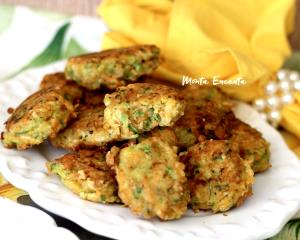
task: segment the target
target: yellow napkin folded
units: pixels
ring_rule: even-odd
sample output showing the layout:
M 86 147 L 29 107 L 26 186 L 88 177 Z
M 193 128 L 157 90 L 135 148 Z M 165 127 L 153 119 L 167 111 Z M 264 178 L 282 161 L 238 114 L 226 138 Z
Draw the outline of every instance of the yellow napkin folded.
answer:
M 282 118 L 281 125 L 286 129 L 294 134 L 300 138 L 300 93 L 298 92 L 294 94 L 295 101 L 294 102 L 294 103 L 288 105 L 283 108 L 281 112 L 282 116 Z
M 112 30 L 105 35 L 102 48 L 106 49 L 115 47 L 128 46 L 134 44 L 156 44 L 161 48 L 163 57 L 165 61 L 155 73 L 158 77 L 169 80 L 176 83 L 181 84 L 183 75 L 194 78 L 203 77 L 210 79 L 217 75 L 222 79 L 236 79 L 240 76 L 248 82 L 245 86 L 221 86 L 223 90 L 235 98 L 247 101 L 251 100 L 263 94 L 263 88 L 273 75 L 281 66 L 284 60 L 290 53 L 290 49 L 287 36 L 293 29 L 293 20 L 295 7 L 294 0 L 253 0 L 249 1 L 243 0 L 152 0 L 104 0 L 99 6 L 97 11 Z

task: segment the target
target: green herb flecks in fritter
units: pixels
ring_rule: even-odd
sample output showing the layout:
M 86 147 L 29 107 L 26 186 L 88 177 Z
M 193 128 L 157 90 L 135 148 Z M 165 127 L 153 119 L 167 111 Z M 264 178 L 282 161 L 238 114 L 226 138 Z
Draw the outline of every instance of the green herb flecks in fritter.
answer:
M 203 87 L 192 85 L 181 90 L 181 93 L 184 97 L 187 103 L 184 115 L 175 123 L 174 130 L 178 139 L 179 145 L 181 148 L 185 149 L 204 139 L 219 139 L 221 140 L 230 138 L 228 126 L 231 120 L 235 118 L 233 112 L 231 111 L 232 103 L 228 97 L 215 87 Z
M 119 154 L 115 157 L 118 161 L 113 161 L 109 160 L 109 162 L 115 162 L 116 174 L 117 181 L 119 185 L 119 195 L 123 203 L 129 207 L 134 213 L 145 218 L 149 218 L 157 216 L 161 219 L 166 220 L 178 219 L 186 212 L 189 199 L 189 194 L 187 188 L 187 180 L 184 171 L 184 164 L 180 163 L 176 152 L 176 148 L 172 147 L 168 144 L 163 142 L 160 138 L 155 137 L 151 137 L 144 140 L 138 144 L 129 146 L 120 150 Z
M 40 84 L 40 88 L 43 89 L 50 88 L 48 87 L 53 87 L 57 89 L 63 96 L 65 99 L 75 102 L 73 101 L 80 100 L 83 96 L 83 89 L 75 83 L 66 79 L 64 73 L 60 73 L 49 74 L 45 75 Z
M 239 145 L 240 155 L 245 159 L 250 160 L 252 168 L 255 173 L 262 172 L 266 170 L 271 167 L 270 160 L 270 144 L 263 138 L 261 133 L 247 124 L 237 119 L 231 123 L 231 129 L 232 135 L 231 140 Z
M 214 212 L 223 212 L 242 204 L 245 199 L 252 194 L 252 185 L 254 181 L 253 172 L 249 161 L 246 161 L 240 157 L 237 145 L 228 140 L 209 140 L 199 143 L 189 148 L 187 154 L 183 156 L 181 160 L 186 164 L 186 170 L 191 198 L 191 206 L 195 212 L 202 210 L 211 210 Z
M 76 81 L 80 85 L 88 89 L 92 90 L 101 88 L 103 86 L 109 89 L 113 89 L 124 85 L 128 82 L 136 81 L 141 76 L 145 74 L 149 74 L 157 68 L 160 62 L 159 57 L 160 51 L 155 45 L 138 45 L 126 48 L 112 49 L 96 53 L 88 54 L 75 57 L 71 57 L 68 61 L 65 70 L 66 78 Z
M 83 199 L 95 202 L 106 203 L 110 203 L 119 202 L 119 199 L 117 195 L 117 185 L 114 175 L 107 165 L 105 159 L 105 152 L 97 151 L 82 150 L 78 153 L 70 154 L 72 153 L 67 154 L 62 157 L 52 161 L 47 162 L 47 167 L 50 172 L 58 175 L 64 185 L 70 189 L 73 192 L 77 194 Z
M 65 99 L 58 90 L 51 88 L 47 88 L 39 91 L 30 96 L 17 107 L 5 124 L 6 124 L 6 129 L 4 133 L 2 133 L 2 140 L 5 147 L 11 148 L 15 147 L 20 150 L 30 148 L 31 146 L 40 144 L 49 137 L 53 139 L 61 129 L 65 128 L 70 119 L 75 116 L 74 108 L 71 102 Z
M 131 84 L 125 87 L 118 88 L 117 91 L 111 94 L 107 94 L 104 99 L 104 103 L 106 106 L 104 113 L 104 119 L 105 127 L 113 129 L 114 132 L 119 134 L 120 138 L 127 139 L 136 138 L 141 133 L 149 131 L 158 126 L 171 126 L 184 114 L 185 103 L 183 98 L 176 89 L 163 85 L 144 83 L 137 83 L 135 84 Z
M 59 147 L 66 149 L 75 150 L 86 147 L 103 146 L 107 143 L 113 141 L 115 138 L 114 133 L 103 128 L 103 119 L 104 105 L 94 106 L 87 106 L 89 105 L 79 107 L 78 112 L 78 117 L 69 124 L 67 128 L 60 132 L 55 138 L 51 139 L 51 142 L 54 146 Z
M 177 147 L 178 145 L 178 141 L 175 133 L 173 129 L 169 127 L 156 127 L 156 128 L 150 131 L 140 135 L 138 139 L 138 142 L 140 142 L 150 137 L 154 137 L 158 138 L 162 141 L 169 144 L 171 146 Z

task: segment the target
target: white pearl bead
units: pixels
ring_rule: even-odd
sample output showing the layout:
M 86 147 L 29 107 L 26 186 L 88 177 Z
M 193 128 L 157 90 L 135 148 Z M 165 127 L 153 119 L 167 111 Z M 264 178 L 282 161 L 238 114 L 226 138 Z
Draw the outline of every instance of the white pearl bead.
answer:
M 293 88 L 297 91 L 300 91 L 300 81 L 295 81 L 293 84 Z
M 283 82 L 282 80 L 279 84 L 279 88 L 283 91 L 288 91 L 290 89 L 290 85 L 289 81 L 285 80 Z
M 272 110 L 274 111 L 270 111 L 268 115 L 268 119 L 271 120 L 280 121 L 281 119 L 281 113 L 277 110 Z
M 281 96 L 281 103 L 285 105 L 289 104 L 289 103 L 293 102 L 294 99 L 292 94 L 287 93 Z
M 289 78 L 291 81 L 295 81 L 300 80 L 300 74 L 296 71 L 292 71 L 289 76 Z
M 255 109 L 258 109 L 256 110 L 261 111 L 265 109 L 266 105 L 266 103 L 264 99 L 258 99 L 256 100 L 255 100 L 253 105 Z
M 267 105 L 268 107 L 273 109 L 278 107 L 280 104 L 278 97 L 274 96 L 272 96 L 268 98 L 267 101 Z
M 274 94 L 278 89 L 278 84 L 277 86 L 276 82 L 271 82 L 267 84 L 265 90 L 267 95 Z
M 275 110 L 274 110 L 270 112 L 269 111 L 268 118 L 269 122 L 275 127 L 277 127 L 281 120 L 281 113 L 279 111 Z
M 286 78 L 287 78 L 289 74 L 288 70 L 282 69 L 278 71 L 277 74 L 277 78 L 281 81 L 286 80 Z

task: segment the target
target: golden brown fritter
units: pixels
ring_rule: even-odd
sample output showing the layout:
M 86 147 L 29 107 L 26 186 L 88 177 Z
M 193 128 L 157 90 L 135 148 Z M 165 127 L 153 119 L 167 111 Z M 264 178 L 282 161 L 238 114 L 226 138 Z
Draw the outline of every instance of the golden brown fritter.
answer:
M 232 102 L 229 97 L 222 92 L 219 88 L 215 87 L 205 87 L 197 85 L 189 85 L 182 89 L 181 91 L 188 103 L 192 105 L 200 105 L 204 102 L 213 102 L 221 104 L 223 109 L 224 108 L 231 109 L 232 107 Z
M 185 104 L 183 98 L 176 89 L 163 85 L 144 83 L 137 83 L 135 84 L 131 84 L 125 87 L 119 87 L 115 93 L 105 95 L 104 101 L 106 108 L 104 112 L 104 117 L 105 127 L 109 127 L 123 139 L 127 139 L 136 138 L 140 133 L 148 131 L 158 126 L 172 126 L 176 121 L 179 118 L 183 115 Z
M 49 74 L 45 75 L 40 84 L 40 89 L 45 89 L 51 87 L 53 87 L 60 91 L 63 97 L 68 100 L 75 101 L 80 100 L 83 96 L 83 92 L 82 88 L 72 81 L 67 80 L 65 77 L 64 73 L 59 72 L 57 73 Z
M 31 95 L 17 107 L 10 117 L 6 122 L 6 131 L 2 135 L 2 139 L 4 146 L 10 148 L 15 147 L 20 150 L 30 148 L 31 146 L 40 144 L 49 137 L 53 138 L 61 129 L 65 128 L 71 118 L 75 117 L 75 111 L 72 103 L 64 98 L 59 91 L 53 88 L 46 88 L 48 89 L 43 89 Z
M 106 50 L 101 52 L 88 54 L 75 57 L 71 57 L 68 61 L 65 70 L 66 78 L 76 81 L 80 85 L 90 90 L 94 90 L 103 87 L 110 89 L 116 89 L 117 87 L 126 85 L 126 82 L 132 82 L 137 80 L 141 76 L 145 74 L 149 74 L 157 68 L 160 62 L 159 57 L 160 49 L 153 45 L 138 45 L 130 47 Z
M 180 162 L 176 153 L 176 148 L 172 147 L 168 144 L 163 142 L 160 138 L 154 137 L 149 137 L 138 144 L 129 146 L 120 150 L 119 155 L 115 153 L 109 154 L 107 161 L 116 165 L 116 176 L 119 187 L 119 196 L 124 204 L 128 206 L 134 213 L 145 218 L 149 218 L 157 216 L 161 219 L 166 220 L 178 219 L 186 212 L 189 199 L 187 187 L 187 180 L 184 171 L 184 165 Z M 118 159 L 118 161 L 111 159 L 115 155 Z M 115 151 L 114 147 L 112 150 Z
M 105 146 L 109 142 L 113 141 L 115 138 L 112 131 L 108 131 L 103 128 L 103 119 L 104 105 L 94 106 L 86 106 L 84 105 L 79 107 L 78 112 L 77 118 L 72 121 L 65 129 L 58 134 L 55 138 L 51 139 L 51 142 L 54 146 L 66 149 L 73 150 L 78 150 L 79 148 L 83 148 L 99 146 Z
M 235 119 L 235 117 L 232 111 L 226 108 L 224 108 L 219 104 L 212 101 L 208 101 L 198 105 L 192 105 L 188 103 L 186 109 L 185 113 L 176 123 L 174 129 L 179 142 L 181 147 L 185 148 L 190 146 L 197 142 L 200 142 L 204 139 L 209 139 L 222 140 L 230 138 L 230 132 L 228 127 L 231 121 Z
M 250 165 L 250 162 L 245 160 L 240 157 L 238 147 L 237 145 L 228 140 L 209 140 L 196 144 L 189 148 L 187 154 L 181 159 L 186 165 L 186 173 L 188 178 L 189 188 L 191 196 L 191 206 L 195 212 L 202 210 L 211 210 L 214 212 L 223 212 L 242 204 L 245 199 L 252 194 L 252 185 L 254 181 L 253 172 Z
M 226 96 L 216 88 L 209 88 L 192 85 L 182 89 L 181 94 L 185 97 L 186 103 L 185 114 L 176 122 L 174 129 L 179 142 L 179 146 L 182 148 L 186 148 L 196 143 L 206 139 L 227 139 L 231 136 L 228 130 L 228 125 L 235 117 L 231 110 L 232 104 L 227 96 Z
M 263 138 L 261 133 L 247 124 L 237 119 L 231 123 L 231 128 L 230 126 L 232 136 L 231 140 L 239 145 L 240 155 L 245 159 L 250 160 L 252 168 L 255 173 L 262 172 L 266 170 L 271 167 L 270 160 L 270 154 L 269 143 Z
M 156 128 L 139 136 L 138 141 L 139 142 L 143 141 L 145 139 L 150 137 L 154 137 L 158 138 L 164 142 L 170 144 L 168 145 L 177 147 L 178 145 L 178 141 L 176 135 L 174 131 L 171 127 L 156 127 Z
M 97 151 L 82 150 L 77 153 L 69 153 L 55 160 L 47 162 L 47 167 L 50 172 L 58 175 L 64 185 L 70 189 L 73 192 L 77 194 L 83 199 L 95 202 L 106 203 L 110 203 L 119 202 L 119 199 L 117 195 L 118 189 L 114 174 L 107 165 L 105 159 L 105 152 Z

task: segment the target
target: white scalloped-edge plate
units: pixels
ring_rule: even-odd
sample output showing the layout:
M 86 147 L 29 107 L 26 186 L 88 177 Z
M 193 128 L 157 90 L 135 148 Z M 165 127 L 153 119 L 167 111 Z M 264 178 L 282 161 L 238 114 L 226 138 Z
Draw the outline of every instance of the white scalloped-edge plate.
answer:
M 57 227 L 54 219 L 44 212 L 36 208 L 22 205 L 7 199 L 0 197 L 0 213 L 1 211 L 0 224 L 1 228 L 0 235 L 0 239 L 13 239 L 48 240 L 80 240 L 77 236 L 67 229 L 61 227 Z
M 82 200 L 65 188 L 58 180 L 57 176 L 49 176 L 46 171 L 45 162 L 63 153 L 63 152 L 53 148 L 47 143 L 26 151 L 20 151 L 5 149 L 0 143 L 0 170 L 6 179 L 16 186 L 27 191 L 35 202 L 44 208 L 50 211 L 73 221 L 90 231 L 95 233 L 117 239 L 143 240 L 168 239 L 176 240 L 181 239 L 197 240 L 201 239 L 210 240 L 231 239 L 245 240 L 264 239 L 277 233 L 282 227 L 300 208 L 300 162 L 294 154 L 290 151 L 282 138 L 277 131 L 260 118 L 256 111 L 246 104 L 238 103 L 235 111 L 237 116 L 262 132 L 264 136 L 271 144 L 271 162 L 273 166 L 269 171 L 257 175 L 253 190 L 254 194 L 241 207 L 229 211 L 226 215 L 220 214 L 213 215 L 207 212 L 195 214 L 190 211 L 180 220 L 165 222 L 155 219 L 150 221 L 141 219 L 132 214 L 129 209 L 116 205 L 108 205 L 98 204 Z M 42 76 L 47 73 L 62 70 L 65 63 L 61 62 L 50 66 L 25 72 L 14 79 L 0 84 L 0 115 L 1 131 L 4 127 L 2 123 L 7 119 L 8 115 L 6 111 L 7 107 L 15 107 L 26 97 L 37 89 Z

